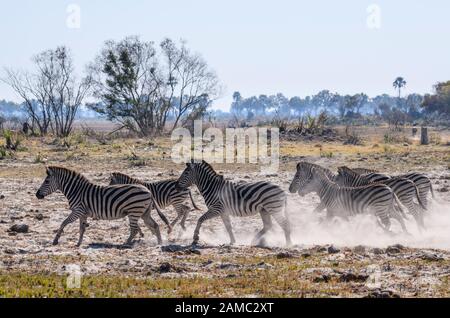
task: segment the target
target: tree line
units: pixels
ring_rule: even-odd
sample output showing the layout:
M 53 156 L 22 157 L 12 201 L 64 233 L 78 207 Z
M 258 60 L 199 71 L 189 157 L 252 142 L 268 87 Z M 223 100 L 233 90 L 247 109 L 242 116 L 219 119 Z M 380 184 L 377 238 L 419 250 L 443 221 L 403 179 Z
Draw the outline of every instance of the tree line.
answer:
M 296 96 L 289 98 L 280 93 L 273 95 L 261 95 L 244 98 L 238 91 L 234 93 L 230 111 L 237 118 L 244 118 L 248 121 L 263 116 L 290 118 L 295 118 L 306 115 L 315 116 L 323 112 L 335 117 L 338 121 L 349 122 L 361 120 L 369 116 L 376 117 L 395 126 L 401 123 L 410 123 L 421 120 L 426 121 L 443 120 L 450 120 L 450 81 L 438 83 L 435 85 L 433 94 L 420 95 L 415 93 L 405 96 L 401 96 L 401 90 L 406 86 L 406 80 L 399 76 L 392 84 L 398 91 L 398 96 L 391 96 L 387 94 L 379 95 L 371 98 L 364 93 L 360 93 L 352 95 L 343 95 L 327 90 L 323 90 L 312 96 L 300 97 Z
M 21 110 L 25 115 L 26 125 L 34 135 L 45 135 L 50 133 L 63 138 L 71 133 L 75 119 L 85 107 L 108 120 L 121 124 L 121 128 L 125 128 L 142 136 L 149 136 L 172 130 L 179 126 L 188 126 L 193 120 L 211 116 L 210 106 L 221 91 L 219 80 L 202 56 L 191 51 L 184 41 L 176 42 L 167 38 L 157 44 L 150 41 L 144 41 L 136 36 L 129 36 L 119 41 L 107 40 L 94 59 L 86 67 L 81 77 L 76 73 L 71 50 L 64 45 L 32 56 L 33 69 L 28 71 L 5 68 L 0 80 L 10 86 L 22 100 Z M 408 84 L 404 78 L 398 76 L 391 85 L 398 90 L 398 97 L 384 94 L 370 98 L 367 94 L 342 95 L 328 90 L 323 90 L 312 96 L 289 98 L 281 94 L 244 97 L 238 92 L 234 93 L 229 113 L 215 112 L 216 117 L 230 116 L 249 122 L 258 117 L 291 119 L 306 115 L 315 116 L 323 112 L 339 121 L 347 123 L 374 117 L 394 125 L 418 121 L 450 122 L 450 81 L 436 83 L 433 94 L 410 94 L 402 97 L 402 89 Z M 14 113 L 14 103 L 0 101 L 0 126 L 5 117 L 4 113 Z

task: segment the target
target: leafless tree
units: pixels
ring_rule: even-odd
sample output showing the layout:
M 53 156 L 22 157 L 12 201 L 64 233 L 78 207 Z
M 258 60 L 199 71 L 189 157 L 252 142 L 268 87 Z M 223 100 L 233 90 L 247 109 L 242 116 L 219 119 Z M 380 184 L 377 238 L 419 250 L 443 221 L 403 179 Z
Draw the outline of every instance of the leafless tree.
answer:
M 207 64 L 201 56 L 190 52 L 182 40 L 179 47 L 170 39 L 166 39 L 161 43 L 162 53 L 166 60 L 167 70 L 167 93 L 164 98 L 172 107 L 175 116 L 175 120 L 171 130 L 176 128 L 179 122 L 180 118 L 186 114 L 194 111 L 198 112 L 199 105 L 206 99 L 211 99 L 217 96 L 219 92 L 219 86 L 216 74 L 209 68 Z
M 31 120 L 31 125 L 33 130 L 37 126 L 40 134 L 44 135 L 48 133 L 49 129 L 56 135 L 62 137 L 68 136 L 72 129 L 76 114 L 88 93 L 91 86 L 92 81 L 89 76 L 77 81 L 70 52 L 66 47 L 62 46 L 55 49 L 45 51 L 33 57 L 33 62 L 36 70 L 32 73 L 14 70 L 10 69 L 6 69 L 6 75 L 3 81 L 9 85 L 24 101 L 23 105 L 27 114 Z

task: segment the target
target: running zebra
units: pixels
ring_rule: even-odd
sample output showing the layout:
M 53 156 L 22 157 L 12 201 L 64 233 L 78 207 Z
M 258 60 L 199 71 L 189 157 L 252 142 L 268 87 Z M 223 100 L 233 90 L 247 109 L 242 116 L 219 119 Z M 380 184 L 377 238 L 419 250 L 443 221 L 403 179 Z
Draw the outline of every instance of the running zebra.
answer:
M 242 217 L 255 215 L 259 213 L 263 222 L 263 229 L 256 234 L 253 242 L 258 242 L 263 235 L 272 228 L 272 223 L 271 216 L 281 226 L 284 232 L 287 246 L 291 246 L 290 231 L 290 224 L 287 217 L 286 204 L 287 197 L 284 191 L 277 186 L 268 182 L 262 181 L 253 183 L 235 184 L 233 182 L 224 180 L 223 176 L 217 174 L 211 166 L 203 160 L 201 163 L 187 163 L 184 171 L 178 180 L 177 187 L 184 190 L 194 184 L 196 185 L 204 198 L 208 211 L 199 218 L 194 233 L 193 244 L 197 244 L 199 240 L 199 233 L 202 223 L 209 219 L 220 216 L 225 226 L 230 238 L 231 244 L 235 244 L 235 239 L 230 220 L 230 215 Z
M 426 209 L 428 206 L 428 191 L 430 191 L 433 199 L 435 198 L 434 193 L 430 179 L 426 176 L 424 174 L 415 172 L 405 174 L 396 176 L 395 177 L 405 178 L 410 180 L 414 182 L 418 190 L 420 199 Z M 378 182 L 386 180 L 390 178 L 390 176 L 378 173 L 372 170 L 368 169 L 360 168 L 352 169 L 355 172 L 364 176 L 368 178 L 373 182 Z
M 130 234 L 124 245 L 128 246 L 132 245 L 133 240 L 137 233 L 143 234 L 138 224 L 139 219 L 142 218 L 147 227 L 157 236 L 158 244 L 162 242 L 158 224 L 151 217 L 150 212 L 154 203 L 152 196 L 148 189 L 140 185 L 124 185 L 106 186 L 96 185 L 80 174 L 72 170 L 61 167 L 51 166 L 46 169 L 47 176 L 42 184 L 36 193 L 37 199 L 43 199 L 47 196 L 58 190 L 62 192 L 68 200 L 71 211 L 70 215 L 63 221 L 53 241 L 53 245 L 57 245 L 60 237 L 65 227 L 79 219 L 79 239 L 76 246 L 79 247 L 82 242 L 84 233 L 88 225 L 87 220 L 88 217 L 98 220 L 111 220 L 118 219 L 128 216 L 130 227 Z
M 414 182 L 408 179 L 400 177 L 392 177 L 378 182 L 389 186 L 397 196 L 399 200 L 409 211 L 413 216 L 418 224 L 419 228 L 424 228 L 423 215 L 421 210 L 417 208 L 413 201 L 414 198 L 416 198 L 421 208 L 426 210 L 426 208 L 421 201 L 418 190 Z M 344 166 L 338 168 L 338 175 L 335 180 L 339 185 L 353 187 L 362 186 L 374 183 L 371 178 L 364 175 L 360 175 L 349 168 Z
M 170 205 L 172 205 L 177 213 L 177 216 L 170 225 L 174 227 L 177 222 L 181 219 L 180 225 L 184 231 L 186 229 L 185 224 L 186 219 L 191 209 L 188 205 L 183 204 L 187 199 L 189 197 L 194 209 L 199 210 L 194 201 L 190 189 L 178 190 L 176 188 L 177 180 L 167 180 L 150 183 L 151 182 L 145 182 L 121 173 L 115 172 L 111 174 L 110 185 L 121 184 L 139 184 L 145 186 L 151 193 L 156 204 L 157 204 L 161 210 Z
M 427 194 L 428 196 L 428 191 L 430 191 L 433 199 L 435 199 L 434 193 L 431 181 L 428 177 L 421 173 L 413 172 L 405 174 L 396 177 L 399 177 L 406 178 L 414 182 L 419 192 L 419 195 L 420 199 L 426 209 L 428 206 L 428 201 Z
M 406 233 L 406 227 L 402 217 L 395 209 L 396 203 L 398 209 L 403 213 L 396 195 L 388 186 L 381 184 L 375 184 L 359 187 L 341 187 L 330 179 L 324 171 L 316 165 L 305 162 L 301 162 L 297 164 L 297 171 L 291 184 L 289 190 L 292 193 L 298 192 L 301 197 L 311 192 L 317 193 L 321 200 L 321 204 L 325 207 L 332 213 L 339 214 L 340 211 L 345 211 L 351 215 L 361 214 L 365 212 L 373 213 L 381 222 L 381 226 L 388 232 L 390 225 L 390 221 L 389 217 L 392 216 L 399 221 L 399 222 Z

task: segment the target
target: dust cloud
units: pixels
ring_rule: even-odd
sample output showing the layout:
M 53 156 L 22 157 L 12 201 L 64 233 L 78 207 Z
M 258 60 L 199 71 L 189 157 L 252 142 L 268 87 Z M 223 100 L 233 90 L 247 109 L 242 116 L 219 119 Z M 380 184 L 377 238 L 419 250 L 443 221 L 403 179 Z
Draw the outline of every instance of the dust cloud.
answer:
M 300 198 L 290 197 L 288 201 L 288 212 L 292 228 L 292 240 L 295 245 L 302 247 L 331 244 L 337 246 L 350 247 L 361 245 L 372 247 L 385 247 L 395 244 L 401 244 L 405 246 L 417 248 L 432 248 L 450 250 L 450 203 L 440 201 L 430 200 L 429 208 L 425 215 L 425 230 L 420 231 L 411 215 L 407 214 L 408 218 L 405 222 L 409 233 L 403 233 L 399 223 L 391 219 L 391 234 L 385 232 L 377 224 L 374 216 L 365 214 L 356 216 L 347 221 L 337 218 L 324 223 L 325 213 L 313 213 L 313 209 L 319 202 L 311 195 Z M 233 228 L 238 245 L 250 245 L 254 236 L 262 227 L 262 222 L 258 216 L 243 218 L 232 218 Z M 220 219 L 208 220 L 202 226 L 200 239 L 207 244 L 214 245 L 229 244 L 229 237 Z M 274 227 L 265 237 L 266 243 L 270 246 L 276 246 L 283 247 L 285 243 L 284 235 L 280 227 L 274 223 Z M 192 239 L 195 222 L 192 222 L 190 227 L 177 238 L 187 242 Z

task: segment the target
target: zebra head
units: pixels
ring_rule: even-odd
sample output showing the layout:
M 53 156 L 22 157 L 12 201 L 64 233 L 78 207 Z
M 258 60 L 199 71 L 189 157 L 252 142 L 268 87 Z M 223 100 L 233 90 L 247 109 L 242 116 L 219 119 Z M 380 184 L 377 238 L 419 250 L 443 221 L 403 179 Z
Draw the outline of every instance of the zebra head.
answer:
M 338 167 L 338 173 L 336 177 L 334 178 L 334 182 L 341 186 L 344 185 L 351 184 L 352 181 L 360 175 L 356 173 L 351 169 L 345 166 L 340 166 L 342 167 Z
M 303 192 L 308 189 L 304 189 L 306 185 L 310 182 L 313 177 L 312 168 L 313 168 L 309 163 L 303 162 L 301 162 L 297 164 L 297 170 L 293 180 L 290 185 L 289 190 L 292 193 L 298 192 L 301 195 L 307 194 Z
M 176 183 L 176 187 L 178 190 L 182 190 L 187 188 L 191 186 L 191 185 L 195 183 L 195 165 L 199 165 L 196 163 L 192 162 L 190 163 L 186 163 L 186 167 Z
M 52 167 L 48 167 L 46 170 L 47 175 L 44 181 L 36 193 L 36 197 L 39 199 L 44 199 L 46 196 L 51 194 L 59 189 L 59 181 L 55 174 L 55 171 L 53 171 Z

